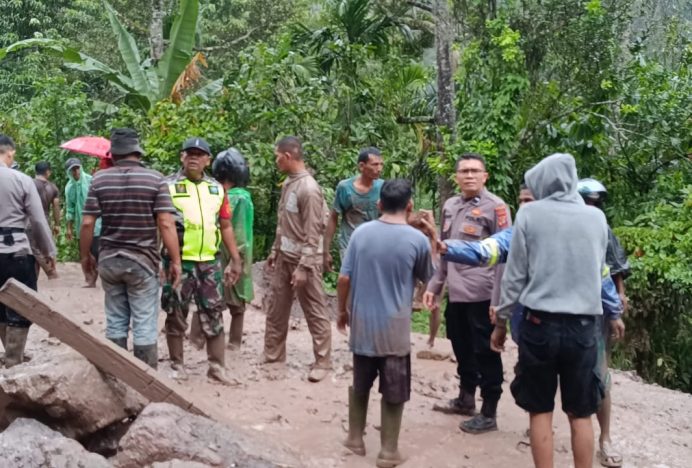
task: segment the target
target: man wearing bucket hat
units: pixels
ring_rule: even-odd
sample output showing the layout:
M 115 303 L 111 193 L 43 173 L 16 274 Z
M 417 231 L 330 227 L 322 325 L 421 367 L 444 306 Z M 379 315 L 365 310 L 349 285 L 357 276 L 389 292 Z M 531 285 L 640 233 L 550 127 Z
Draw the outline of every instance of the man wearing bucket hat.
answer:
M 157 368 L 157 318 L 159 310 L 160 262 L 158 231 L 169 256 L 168 279 L 173 285 L 178 284 L 180 277 L 180 257 L 174 217 L 175 210 L 164 177 L 158 172 L 144 167 L 141 160 L 143 154 L 136 131 L 128 128 L 115 128 L 111 134 L 111 151 L 114 167 L 96 172 L 85 205 L 80 240 L 82 267 L 87 278 L 95 273 L 96 265 L 90 253 L 90 246 L 97 217 L 101 217 L 103 221 L 98 267 L 105 293 L 106 337 L 126 350 L 130 323 L 132 327 L 134 355 L 152 367 Z
M 231 222 L 231 209 L 226 192 L 221 184 L 204 173 L 211 161 L 211 151 L 207 142 L 200 137 L 191 137 L 183 143 L 181 154 L 182 170 L 167 178 L 168 186 L 177 214 L 176 223 L 180 238 L 182 265 L 182 280 L 180 289 L 169 283 L 163 286 L 162 305 L 167 314 L 165 326 L 168 348 L 175 379 L 187 379 L 183 361 L 183 341 L 187 327 L 187 319 L 190 303 L 195 300 L 198 312 L 195 317 L 206 339 L 209 366 L 207 377 L 223 384 L 230 384 L 225 375 L 225 349 L 223 319 L 224 301 L 220 290 L 222 271 L 217 257 L 220 239 L 231 256 L 231 262 L 223 272 L 224 282 L 228 285 L 235 284 L 239 277 L 242 263 L 239 255 Z
M 69 159 L 64 163 L 68 178 L 68 182 L 65 188 L 65 201 L 67 228 L 66 237 L 71 241 L 76 236 L 79 244 L 81 227 L 83 220 L 83 211 L 89 188 L 93 177 L 83 171 L 81 162 L 78 158 L 74 157 Z M 97 259 L 101 227 L 101 220 L 97 218 L 92 241 L 89 247 L 92 255 Z M 94 271 L 92 276 L 85 277 L 86 283 L 86 287 L 95 287 L 98 274 Z

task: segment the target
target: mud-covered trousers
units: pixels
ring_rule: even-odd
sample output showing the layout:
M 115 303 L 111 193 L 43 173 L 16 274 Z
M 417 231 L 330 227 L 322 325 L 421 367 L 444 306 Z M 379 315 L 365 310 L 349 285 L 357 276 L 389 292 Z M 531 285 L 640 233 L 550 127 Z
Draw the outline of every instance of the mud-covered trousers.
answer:
M 293 303 L 294 291 L 304 312 L 308 328 L 312 336 L 315 367 L 320 368 L 331 368 L 331 325 L 326 305 L 320 269 L 314 269 L 307 272 L 307 281 L 303 287 L 294 289 L 291 283 L 293 273 L 298 264 L 289 260 L 281 252 L 277 256 L 274 271 L 267 300 L 267 309 L 265 335 L 264 355 L 267 362 L 284 362 L 286 358 L 286 342 L 289 326 L 291 308 Z

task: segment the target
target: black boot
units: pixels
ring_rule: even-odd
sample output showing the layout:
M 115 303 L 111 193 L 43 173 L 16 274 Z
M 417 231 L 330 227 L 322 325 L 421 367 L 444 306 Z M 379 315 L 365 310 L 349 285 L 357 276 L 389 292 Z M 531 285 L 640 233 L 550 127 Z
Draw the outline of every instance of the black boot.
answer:
M 433 406 L 433 410 L 447 414 L 453 414 L 469 416 L 474 416 L 476 413 L 475 392 L 468 392 L 461 386 L 458 398 L 451 399 L 444 403 L 437 403 Z
M 496 413 L 498 401 L 496 400 L 493 401 L 484 399 L 480 414 L 469 420 L 462 422 L 459 427 L 462 431 L 473 434 L 479 434 L 497 430 Z
M 154 369 L 157 369 L 158 359 L 157 344 L 156 343 L 149 345 L 134 345 L 134 356 L 147 364 Z
M 127 350 L 127 337 L 122 337 L 124 338 L 109 338 L 109 340 L 118 346 L 126 350 Z

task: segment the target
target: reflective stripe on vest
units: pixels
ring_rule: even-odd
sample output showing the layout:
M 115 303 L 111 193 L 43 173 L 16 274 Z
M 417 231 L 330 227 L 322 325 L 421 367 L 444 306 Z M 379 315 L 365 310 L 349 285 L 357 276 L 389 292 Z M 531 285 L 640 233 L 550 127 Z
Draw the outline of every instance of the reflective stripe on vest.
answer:
M 169 190 L 175 207 L 182 215 L 184 223 L 184 230 L 183 245 L 181 253 L 182 260 L 202 262 L 214 260 L 219 247 L 220 233 L 217 221 L 218 215 L 222 205 L 225 192 L 220 184 L 205 180 L 195 183 L 187 179 L 178 180 L 169 182 Z

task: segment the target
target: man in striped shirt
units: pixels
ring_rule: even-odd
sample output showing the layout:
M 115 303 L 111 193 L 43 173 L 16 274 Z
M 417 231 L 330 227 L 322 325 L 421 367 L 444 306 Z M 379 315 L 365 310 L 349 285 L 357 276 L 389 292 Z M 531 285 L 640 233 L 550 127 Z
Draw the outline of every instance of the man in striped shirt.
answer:
M 98 172 L 93 177 L 83 212 L 83 219 L 80 236 L 80 251 L 83 270 L 87 278 L 94 274 L 97 267 L 90 252 L 95 222 L 98 217 L 103 218 L 99 252 L 98 268 L 105 294 L 105 306 L 107 322 L 106 337 L 126 350 L 129 327 L 131 321 L 135 356 L 152 367 L 157 368 L 157 319 L 159 308 L 159 276 L 160 260 L 158 231 L 171 259 L 167 274 L 173 284 L 179 284 L 181 272 L 179 245 L 173 215 L 175 211 L 167 184 L 159 172 L 145 168 L 141 162 L 143 151 L 139 144 L 137 133 L 129 128 L 115 128 L 111 135 L 111 153 L 115 166 Z

